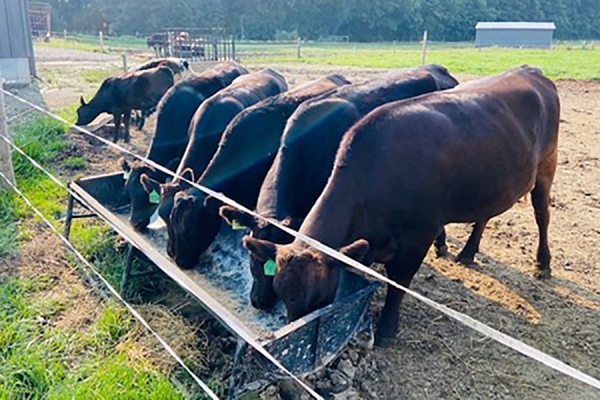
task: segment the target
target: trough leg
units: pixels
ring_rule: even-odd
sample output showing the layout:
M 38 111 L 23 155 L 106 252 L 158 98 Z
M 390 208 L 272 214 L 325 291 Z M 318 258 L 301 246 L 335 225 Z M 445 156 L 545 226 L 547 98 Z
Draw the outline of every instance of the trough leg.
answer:
M 125 265 L 121 281 L 120 294 L 125 299 L 127 287 L 130 279 L 133 262 L 135 255 L 135 247 L 129 243 L 128 247 L 128 251 Z
M 231 400 L 235 399 L 238 390 L 241 384 L 242 366 L 243 357 L 245 354 L 247 348 L 247 344 L 244 340 L 240 338 L 238 340 L 233 362 L 233 367 L 230 380 L 230 386 L 229 390 L 228 399 Z
M 69 239 L 71 227 L 73 216 L 74 198 L 70 193 L 68 196 L 67 210 L 66 213 L 64 231 L 63 230 L 63 235 L 67 240 Z

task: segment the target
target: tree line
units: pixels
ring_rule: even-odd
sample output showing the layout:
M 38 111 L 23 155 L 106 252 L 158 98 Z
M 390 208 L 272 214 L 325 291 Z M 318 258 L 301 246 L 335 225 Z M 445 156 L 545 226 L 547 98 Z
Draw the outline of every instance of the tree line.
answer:
M 100 30 L 110 34 L 135 34 L 146 35 L 171 27 L 204 27 L 223 28 L 240 38 L 255 40 L 272 40 L 299 36 L 305 39 L 317 39 L 321 37 L 335 35 L 348 35 L 352 41 L 414 41 L 420 38 L 424 30 L 428 30 L 430 39 L 442 41 L 464 41 L 474 39 L 475 25 L 478 21 L 548 21 L 557 23 L 555 38 L 564 40 L 573 39 L 595 39 L 600 37 L 600 0 L 595 0 L 49 0 L 53 7 L 53 30 L 60 31 L 96 32 Z

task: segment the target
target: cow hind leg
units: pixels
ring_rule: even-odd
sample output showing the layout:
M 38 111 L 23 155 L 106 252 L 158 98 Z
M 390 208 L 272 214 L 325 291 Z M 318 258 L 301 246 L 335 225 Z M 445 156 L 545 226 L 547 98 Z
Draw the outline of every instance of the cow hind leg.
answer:
M 411 235 L 401 239 L 402 247 L 393 260 L 386 264 L 386 271 L 389 278 L 408 289 L 413 277 L 418 270 L 425 256 L 436 236 L 436 231 L 432 232 L 414 232 Z M 387 347 L 391 345 L 395 339 L 398 328 L 400 303 L 404 295 L 404 291 L 388 286 L 386 299 L 379 322 L 376 335 L 376 345 L 382 347 Z
M 556 153 L 553 153 L 542 162 L 539 167 L 534 188 L 531 193 L 532 204 L 534 209 L 536 222 L 538 226 L 539 234 L 539 241 L 537 255 L 537 265 L 536 278 L 541 279 L 551 278 L 551 268 L 550 266 L 551 256 L 548 243 L 548 229 L 550 218 L 550 193 L 556 167 Z
M 131 115 L 131 111 L 129 111 L 124 114 L 123 119 L 125 127 L 125 132 L 124 139 L 126 143 L 129 143 L 130 141 L 130 125 Z
M 140 111 L 138 114 L 136 111 L 136 126 L 138 130 L 142 130 L 145 124 L 145 115 L 144 111 Z
M 468 265 L 473 263 L 475 255 L 479 250 L 479 245 L 484 231 L 487 224 L 489 220 L 484 221 L 475 223 L 473 230 L 465 246 L 457 256 L 456 261 L 465 265 Z
M 434 244 L 436 251 L 436 256 L 440 258 L 446 256 L 448 251 L 448 248 L 446 242 L 446 233 L 444 228 L 442 228 L 442 229 L 435 239 Z
M 113 141 L 116 144 L 119 138 L 120 132 L 121 118 L 121 114 L 119 113 L 120 114 L 115 114 L 113 115 L 115 131 Z

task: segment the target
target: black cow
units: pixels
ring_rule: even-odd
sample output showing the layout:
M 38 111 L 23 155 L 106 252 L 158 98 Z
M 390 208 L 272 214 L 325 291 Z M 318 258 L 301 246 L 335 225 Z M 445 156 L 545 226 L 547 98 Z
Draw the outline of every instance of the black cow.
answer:
M 362 84 L 344 86 L 331 93 L 305 103 L 298 108 L 287 124 L 280 149 L 260 191 L 256 209 L 259 214 L 275 219 L 294 229 L 298 228 L 324 187 L 330 174 L 342 135 L 358 120 L 376 107 L 389 102 L 454 87 L 458 82 L 441 66 L 431 65 L 419 68 L 398 70 Z M 254 237 L 269 240 L 276 243 L 288 243 L 292 240 L 287 234 L 263 221 L 257 221 L 241 212 L 226 206 L 220 211 L 227 221 L 236 221 L 251 228 Z M 253 304 L 262 309 L 271 308 L 277 300 L 272 288 L 272 276 L 265 276 L 263 269 L 265 260 L 250 253 L 250 263 L 254 277 L 253 290 Z
M 188 142 L 188 129 L 193 116 L 200 105 L 207 99 L 225 87 L 229 86 L 237 77 L 248 72 L 245 68 L 234 62 L 225 62 L 205 71 L 200 74 L 180 82 L 170 89 L 159 104 L 155 134 L 146 157 L 159 164 L 174 170 L 177 166 L 184 152 Z M 140 176 L 144 174 L 155 181 L 162 183 L 166 182 L 167 175 L 140 161 L 129 162 L 122 160 L 122 167 L 126 177 L 125 187 L 131 202 L 131 210 L 130 223 L 137 229 L 141 230 L 146 228 L 157 206 L 150 201 L 149 193 L 145 191 L 140 182 Z
M 135 68 L 134 71 L 141 71 L 159 67 L 160 66 L 165 66 L 169 68 L 173 71 L 175 83 L 186 77 L 190 72 L 189 64 L 187 60 L 180 58 L 174 58 L 170 57 L 168 58 L 163 58 L 151 60 L 140 65 Z M 141 130 L 144 127 L 146 119 L 156 111 L 156 107 L 152 107 L 152 108 L 141 110 L 139 115 L 135 115 L 134 121 L 136 124 L 137 129 Z
M 135 71 L 116 77 L 110 77 L 104 80 L 100 88 L 88 104 L 81 96 L 80 100 L 81 105 L 77 110 L 78 117 L 76 124 L 80 126 L 89 124 L 100 114 L 104 112 L 112 114 L 114 118 L 115 129 L 114 142 L 118 141 L 121 121 L 123 120 L 125 127 L 125 142 L 130 140 L 129 125 L 132 110 L 142 110 L 156 107 L 163 96 L 174 84 L 174 78 L 172 70 L 164 65 L 159 67 L 141 71 Z
M 214 155 L 222 135 L 226 127 L 239 112 L 267 98 L 278 94 L 287 90 L 287 85 L 284 78 L 277 72 L 268 68 L 261 71 L 238 77 L 229 87 L 222 90 L 203 103 L 196 112 L 190 126 L 190 139 L 177 170 L 179 176 L 190 171 L 191 177 L 200 176 Z M 157 211 L 159 216 L 168 224 L 175 194 L 188 186 L 175 179 L 173 182 L 162 184 L 160 188 L 160 204 Z M 145 187 L 148 192 L 154 191 L 155 187 L 150 180 L 142 180 L 142 184 L 146 183 Z
M 559 97 L 555 85 L 536 68 L 522 67 L 504 74 L 467 83 L 454 89 L 382 106 L 365 117 L 345 135 L 330 180 L 303 223 L 300 232 L 368 265 L 373 262 L 384 263 L 388 278 L 408 288 L 437 233 L 448 223 L 483 223 L 513 206 L 524 195 L 530 191 L 539 233 L 537 260 L 537 277 L 550 278 L 550 254 L 547 237 L 549 220 L 550 192 L 557 164 L 557 149 L 560 113 Z M 277 260 L 273 287 L 285 304 L 290 321 L 332 302 L 341 270 L 338 262 L 298 240 L 283 247 L 246 236 L 245 245 L 260 258 Z M 377 344 L 386 345 L 396 336 L 399 316 L 399 306 L 404 292 L 389 287 L 377 332 Z
M 284 128 L 287 120 L 302 102 L 342 85 L 349 83 L 342 75 L 334 74 L 311 82 L 295 89 L 267 99 L 243 111 L 235 117 L 224 132 L 216 153 L 198 181 L 201 184 L 223 193 L 248 207 L 254 208 L 260 187 L 277 151 Z M 221 225 L 221 219 L 218 214 L 219 202 L 205 196 L 203 192 L 195 188 L 177 193 L 168 228 L 168 253 L 181 268 L 191 268 L 196 265 L 201 254 L 205 251 L 215 238 Z

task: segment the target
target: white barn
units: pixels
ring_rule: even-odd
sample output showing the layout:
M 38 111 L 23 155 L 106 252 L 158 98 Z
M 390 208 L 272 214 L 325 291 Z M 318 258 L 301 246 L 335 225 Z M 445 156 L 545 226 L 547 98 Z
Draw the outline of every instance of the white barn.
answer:
M 476 32 L 475 47 L 488 47 L 492 46 L 505 47 L 544 48 L 550 48 L 552 44 L 553 34 L 556 27 L 553 22 L 480 22 L 475 26 Z

